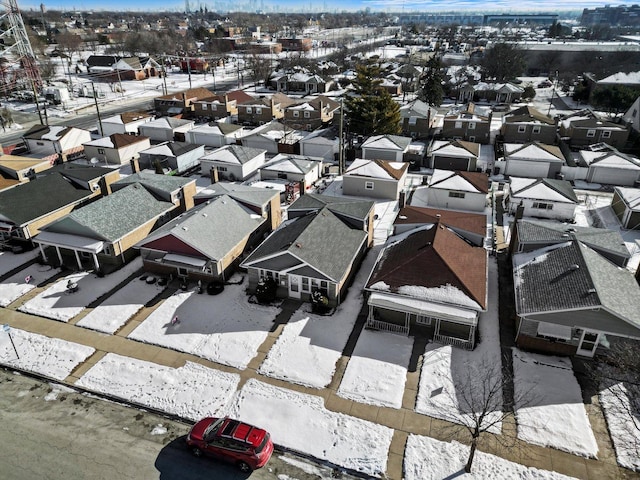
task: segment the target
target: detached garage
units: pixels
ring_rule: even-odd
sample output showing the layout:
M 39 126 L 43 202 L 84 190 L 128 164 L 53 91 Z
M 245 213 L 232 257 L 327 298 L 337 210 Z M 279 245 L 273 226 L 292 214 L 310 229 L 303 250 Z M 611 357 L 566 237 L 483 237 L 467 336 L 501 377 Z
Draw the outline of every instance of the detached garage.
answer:
M 480 150 L 480 144 L 458 140 L 451 141 L 434 141 L 431 150 L 431 167 L 435 169 L 454 171 L 476 171 L 477 161 Z
M 518 177 L 537 178 L 555 178 L 561 171 L 562 166 L 565 164 L 565 159 L 559 147 L 535 142 L 531 142 L 526 144 L 505 144 L 504 148 L 506 165 L 505 170 L 505 174 Z
M 611 206 L 616 215 L 625 229 L 635 229 L 640 228 L 640 189 L 635 188 L 615 187 Z
M 598 183 L 611 185 L 628 186 L 633 186 L 640 177 L 640 160 L 636 157 L 619 152 L 617 149 L 606 144 L 598 144 L 587 150 L 579 151 L 580 160 L 580 164 L 588 166 L 586 181 L 592 183 Z

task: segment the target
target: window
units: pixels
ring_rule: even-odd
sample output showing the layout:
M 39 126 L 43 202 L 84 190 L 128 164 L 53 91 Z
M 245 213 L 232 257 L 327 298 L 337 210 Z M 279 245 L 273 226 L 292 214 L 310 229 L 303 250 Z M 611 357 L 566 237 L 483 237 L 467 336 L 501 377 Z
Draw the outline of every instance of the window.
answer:
M 277 177 L 278 178 L 283 179 L 287 179 L 287 174 L 282 172 L 278 172 Z
M 299 116 L 299 111 L 295 110 L 293 112 L 293 117 L 298 118 Z
M 519 125 L 518 128 L 518 133 L 525 133 L 526 131 L 526 125 Z
M 276 281 L 276 283 L 279 283 L 279 274 L 278 272 L 268 271 L 270 270 L 259 269 L 259 276 L 260 280 L 267 279 L 272 279 Z
M 455 124 L 455 128 L 457 129 L 461 129 L 462 127 L 462 122 L 460 121 L 456 121 Z
M 374 188 L 374 182 L 370 181 L 366 181 L 365 184 L 365 189 L 368 190 L 373 190 Z
M 610 138 L 611 136 L 611 131 L 607 130 L 602 132 L 602 138 Z
M 217 111 L 217 106 L 215 105 L 211 105 L 211 110 L 213 111 Z
M 532 133 L 535 134 L 539 134 L 541 131 L 541 127 L 539 126 L 534 126 L 532 129 Z
M 40 146 L 44 146 L 44 142 L 36 142 L 36 144 Z
M 586 136 L 589 138 L 595 137 L 596 131 L 595 129 L 590 129 L 589 131 L 588 129 Z
M 302 278 L 301 283 L 303 292 L 309 292 L 310 290 L 309 286 L 310 286 L 309 282 L 309 278 L 303 277 Z
M 246 107 L 246 112 L 247 114 L 251 114 L 252 112 L 252 107 Z
M 461 192 L 449 192 L 448 196 L 451 198 L 465 198 L 465 193 Z
M 217 167 L 218 171 L 223 172 L 227 172 L 228 168 L 223 166 L 219 166 Z
M 261 115 L 262 113 L 262 108 L 258 108 L 258 106 L 255 110 L 255 112 L 257 115 Z
M 412 115 L 409 119 L 408 124 L 411 125 L 416 125 L 417 121 L 417 117 L 413 116 Z
M 203 103 L 202 106 L 202 110 L 205 111 L 206 111 L 208 106 L 206 106 L 208 105 Z
M 105 152 L 104 149 L 100 148 L 97 149 L 98 153 L 99 154 L 104 155 Z
M 549 203 L 541 202 L 533 202 L 533 204 L 532 208 L 537 209 L 552 210 L 553 208 L 553 204 Z
M 312 129 L 312 125 L 311 124 L 307 124 L 306 126 L 306 130 L 309 131 L 313 130 Z
M 306 111 L 304 113 L 304 118 L 310 118 L 310 112 Z
M 474 130 L 475 128 L 475 124 L 476 126 L 475 122 L 469 122 L 468 125 L 468 129 L 470 130 Z

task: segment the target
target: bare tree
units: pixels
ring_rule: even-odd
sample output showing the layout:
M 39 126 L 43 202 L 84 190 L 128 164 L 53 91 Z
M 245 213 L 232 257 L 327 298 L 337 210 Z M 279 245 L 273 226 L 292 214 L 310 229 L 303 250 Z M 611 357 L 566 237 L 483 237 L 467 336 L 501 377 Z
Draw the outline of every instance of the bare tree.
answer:
M 637 341 L 618 339 L 612 340 L 611 345 L 604 362 L 596 362 L 588 365 L 588 371 L 600 394 L 600 401 L 604 408 L 609 429 L 612 433 L 613 442 L 619 457 L 640 459 L 640 359 Z M 640 465 L 636 464 L 635 469 Z
M 442 387 L 441 392 L 432 392 L 432 395 L 442 394 L 447 395 L 448 400 L 453 407 L 444 411 L 444 419 L 450 422 L 444 433 L 451 438 L 458 437 L 460 433 L 467 433 L 471 438 L 469 455 L 464 470 L 470 473 L 479 440 L 485 435 L 500 433 L 502 423 L 512 419 L 514 407 L 522 408 L 531 405 L 535 399 L 532 389 L 514 391 L 513 386 L 514 377 L 511 368 L 503 368 L 503 364 L 512 365 L 506 357 L 501 364 L 488 356 L 483 356 L 479 361 L 467 363 L 463 372 L 453 378 L 453 384 Z M 509 429 L 492 437 L 504 447 L 511 448 L 519 446 L 514 430 Z
M 260 53 L 258 49 L 254 48 L 249 50 L 248 54 L 245 58 L 252 79 L 255 85 L 256 91 L 258 83 L 263 82 L 265 86 L 267 86 L 273 71 L 272 63 L 270 57 Z
M 68 58 L 68 64 L 70 67 L 72 60 L 72 55 L 80 51 L 80 48 L 83 42 L 80 36 L 70 33 L 66 32 L 58 35 L 56 39 L 58 46 L 61 50 L 65 52 Z

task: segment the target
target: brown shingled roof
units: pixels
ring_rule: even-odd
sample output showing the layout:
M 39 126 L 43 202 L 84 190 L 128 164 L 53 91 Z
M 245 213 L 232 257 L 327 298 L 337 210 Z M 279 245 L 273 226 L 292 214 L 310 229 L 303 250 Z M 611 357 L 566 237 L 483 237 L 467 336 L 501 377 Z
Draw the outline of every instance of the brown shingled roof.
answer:
M 447 226 L 474 233 L 485 236 L 487 227 L 487 217 L 483 214 L 448 210 L 413 206 L 406 206 L 400 210 L 394 224 L 434 224 L 439 222 Z
M 480 305 L 482 309 L 487 309 L 487 253 L 483 248 L 471 246 L 442 224 L 438 224 L 428 229 L 415 231 L 403 240 L 386 248 L 381 259 L 376 266 L 367 284 L 367 288 L 378 282 L 383 282 L 390 286 L 390 292 L 397 293 L 399 288 L 405 286 L 418 286 L 433 288 L 449 285 L 457 288 Z
M 147 137 L 134 135 L 123 134 L 119 133 L 111 134 L 110 138 L 116 148 L 121 148 L 125 146 L 137 143 L 143 141 L 147 139 Z
M 401 169 L 392 168 L 390 165 L 391 162 L 382 160 L 370 160 L 378 165 L 384 170 L 393 178 L 397 180 L 400 180 L 404 174 L 408 170 L 409 163 L 404 163 Z M 392 162 L 395 163 L 400 163 L 398 162 Z

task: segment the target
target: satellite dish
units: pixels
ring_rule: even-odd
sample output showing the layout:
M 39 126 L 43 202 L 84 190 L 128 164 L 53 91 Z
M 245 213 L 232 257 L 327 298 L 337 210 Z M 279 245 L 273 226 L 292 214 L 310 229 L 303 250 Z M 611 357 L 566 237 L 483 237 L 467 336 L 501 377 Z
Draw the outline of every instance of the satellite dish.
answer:
M 100 163 L 100 160 L 98 158 L 94 157 L 90 159 L 90 164 L 91 162 L 92 166 L 94 166 L 99 163 Z

